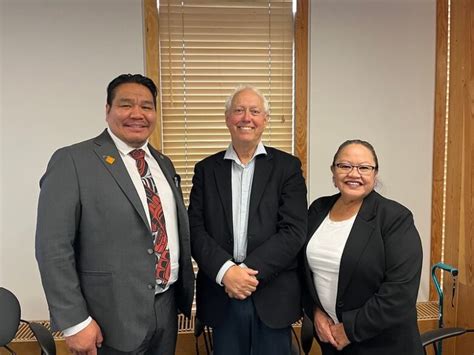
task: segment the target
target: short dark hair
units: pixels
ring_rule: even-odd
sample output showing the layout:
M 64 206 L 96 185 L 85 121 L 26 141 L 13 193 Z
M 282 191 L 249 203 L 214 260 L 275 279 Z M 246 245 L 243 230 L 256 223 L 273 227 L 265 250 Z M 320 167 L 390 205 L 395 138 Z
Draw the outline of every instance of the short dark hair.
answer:
M 107 103 L 110 107 L 114 99 L 117 87 L 123 84 L 130 83 L 134 83 L 142 85 L 149 89 L 152 95 L 155 108 L 156 110 L 156 104 L 157 88 L 154 82 L 149 78 L 140 74 L 121 74 L 110 82 L 107 87 Z
M 334 167 L 337 159 L 342 150 L 347 146 L 353 144 L 357 144 L 361 145 L 365 147 L 372 153 L 375 164 L 375 170 L 378 171 L 379 167 L 378 158 L 374 148 L 369 142 L 363 140 L 357 139 L 350 139 L 352 140 L 347 140 L 341 144 L 335 154 L 333 159 L 332 166 Z

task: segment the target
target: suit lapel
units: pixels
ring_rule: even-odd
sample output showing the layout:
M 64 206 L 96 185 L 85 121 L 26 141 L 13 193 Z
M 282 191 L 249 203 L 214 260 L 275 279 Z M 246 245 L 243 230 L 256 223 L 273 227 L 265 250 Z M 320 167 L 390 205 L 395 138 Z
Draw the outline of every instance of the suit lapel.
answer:
M 106 130 L 94 140 L 96 146 L 94 150 L 96 154 L 103 164 L 104 166 L 110 173 L 133 206 L 149 230 L 149 225 L 143 206 L 136 190 L 124 164 L 116 147 Z
M 376 210 L 375 192 L 371 192 L 364 200 L 360 210 L 355 220 L 344 249 L 340 265 L 340 270 L 338 288 L 338 299 L 343 297 L 344 293 L 352 278 L 352 274 L 356 268 L 357 264 L 369 241 L 372 236 L 375 227 L 374 220 Z
M 183 209 L 184 205 L 182 199 L 182 194 L 180 188 L 180 177 L 171 170 L 170 169 L 165 162 L 164 156 L 150 145 L 148 145 L 150 152 L 153 156 L 157 162 L 167 181 L 171 188 L 174 197 L 178 207 Z
M 308 221 L 309 225 L 307 242 L 309 242 L 309 240 L 315 232 L 319 227 L 327 215 L 334 204 L 337 200 L 339 198 L 340 194 L 338 194 L 333 196 L 323 204 L 316 206 L 315 207 L 315 215 L 313 220 Z
M 308 262 L 306 255 L 307 246 L 311 238 L 315 232 L 319 227 L 340 195 L 341 194 L 337 194 L 332 196 L 327 200 L 319 205 L 315 206 L 314 216 L 312 213 L 311 216 L 311 220 L 308 220 L 308 233 L 306 243 L 304 247 L 304 265 L 307 271 L 306 276 L 307 285 L 310 285 L 310 293 L 314 301 L 320 306 L 321 306 L 316 290 L 313 280 L 311 269 Z
M 217 155 L 216 162 L 214 172 L 218 193 L 223 205 L 223 208 L 227 224 L 229 228 L 231 235 L 233 235 L 232 200 L 232 189 L 231 184 L 232 178 L 231 173 L 232 165 L 231 167 L 232 161 L 223 159 L 224 155 Z
M 265 188 L 274 168 L 273 159 L 271 152 L 267 148 L 267 155 L 259 155 L 255 157 L 255 167 L 251 190 L 250 202 L 249 211 L 249 224 L 252 217 L 256 215 L 257 209 L 264 192 Z
M 187 243 L 187 238 L 189 238 L 189 233 L 184 233 L 189 229 L 186 228 L 188 223 L 186 207 L 185 207 L 181 190 L 180 183 L 180 176 L 173 171 L 170 166 L 166 163 L 165 156 L 155 149 L 149 144 L 148 147 L 151 153 L 157 162 L 171 189 L 176 203 L 178 219 L 179 237 L 180 248 L 184 248 Z

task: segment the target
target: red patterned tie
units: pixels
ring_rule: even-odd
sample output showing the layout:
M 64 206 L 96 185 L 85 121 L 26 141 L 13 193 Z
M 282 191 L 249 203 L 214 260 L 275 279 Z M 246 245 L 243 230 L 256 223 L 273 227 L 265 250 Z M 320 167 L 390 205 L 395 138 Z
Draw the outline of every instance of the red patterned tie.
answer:
M 156 270 L 156 276 L 157 282 L 163 289 L 169 281 L 171 267 L 170 258 L 170 254 L 168 246 L 168 240 L 164 215 L 161 202 L 155 183 L 153 179 L 148 165 L 145 159 L 145 151 L 141 149 L 136 149 L 129 153 L 136 161 L 137 167 L 141 177 L 145 189 L 149 210 L 151 225 L 151 229 L 154 240 L 154 250 L 157 257 Z

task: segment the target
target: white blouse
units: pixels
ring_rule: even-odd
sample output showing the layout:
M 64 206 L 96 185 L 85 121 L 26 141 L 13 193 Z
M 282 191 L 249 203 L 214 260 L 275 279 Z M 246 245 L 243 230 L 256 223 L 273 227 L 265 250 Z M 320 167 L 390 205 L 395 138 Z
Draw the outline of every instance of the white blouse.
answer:
M 355 215 L 349 219 L 342 221 L 331 221 L 328 214 L 319 227 L 312 236 L 307 246 L 306 254 L 309 266 L 313 274 L 313 279 L 319 299 L 323 308 L 335 323 L 339 323 L 335 309 L 336 302 L 340 263 L 343 251 L 354 222 L 357 215 Z

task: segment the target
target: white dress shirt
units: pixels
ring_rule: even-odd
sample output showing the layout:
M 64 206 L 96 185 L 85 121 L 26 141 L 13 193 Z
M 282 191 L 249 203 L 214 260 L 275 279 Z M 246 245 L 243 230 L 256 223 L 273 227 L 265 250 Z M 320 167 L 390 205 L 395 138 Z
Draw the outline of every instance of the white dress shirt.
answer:
M 232 194 L 233 230 L 234 245 L 233 250 L 233 258 L 236 263 L 241 263 L 245 260 L 247 251 L 247 240 L 248 218 L 252 184 L 255 168 L 255 157 L 258 155 L 266 155 L 267 153 L 262 143 L 260 141 L 253 156 L 247 164 L 242 164 L 232 145 L 229 145 L 224 156 L 224 160 L 232 160 L 231 184 Z M 220 269 L 216 277 L 216 282 L 222 286 L 222 279 L 225 273 L 231 266 L 236 265 L 232 260 L 228 260 Z M 247 267 L 243 264 L 239 264 L 243 267 Z

